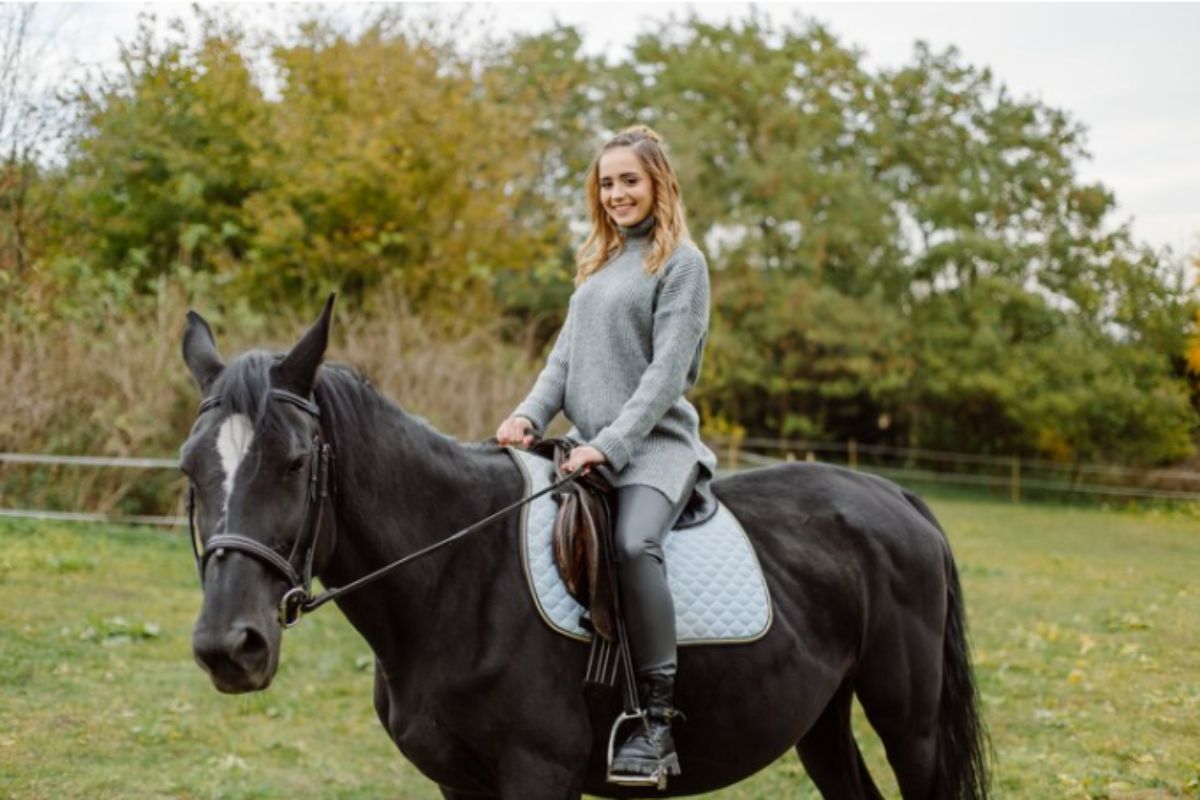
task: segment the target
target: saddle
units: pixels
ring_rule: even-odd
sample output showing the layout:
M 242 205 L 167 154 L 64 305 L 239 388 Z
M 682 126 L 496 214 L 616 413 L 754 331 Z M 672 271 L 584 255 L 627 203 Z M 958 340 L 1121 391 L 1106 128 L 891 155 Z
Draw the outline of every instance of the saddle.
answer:
M 612 535 L 614 489 L 598 470 L 592 469 L 553 494 L 558 506 L 552 530 L 553 551 L 555 564 L 569 594 L 588 611 L 591 626 L 597 635 L 611 642 L 616 640 L 616 588 L 611 549 Z M 535 453 L 551 460 L 555 468 L 555 481 L 567 475 L 564 465 L 574 442 L 565 438 L 542 439 L 530 449 Z

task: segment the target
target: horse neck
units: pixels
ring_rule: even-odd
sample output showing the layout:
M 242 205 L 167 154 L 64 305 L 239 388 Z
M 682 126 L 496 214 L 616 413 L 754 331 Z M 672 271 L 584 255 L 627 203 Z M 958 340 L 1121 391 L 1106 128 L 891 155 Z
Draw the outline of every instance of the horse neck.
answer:
M 506 453 L 496 448 L 468 447 L 445 436 L 380 397 L 362 398 L 356 412 L 334 426 L 353 420 L 354 429 L 337 430 L 333 438 L 336 451 L 335 507 L 338 543 L 320 578 L 325 584 L 337 587 L 441 540 L 517 499 L 522 491 L 519 474 Z M 455 573 L 453 582 L 446 579 L 447 570 L 471 570 L 473 565 L 495 564 L 504 543 L 491 529 L 478 532 L 473 540 L 450 545 L 451 550 L 470 548 L 476 558 L 458 558 L 439 552 L 400 567 L 397 571 L 338 600 L 339 606 L 384 662 L 415 653 L 419 640 L 431 631 L 432 616 L 444 625 L 457 608 L 469 609 L 472 576 Z M 453 598 L 442 597 L 443 582 L 453 585 Z

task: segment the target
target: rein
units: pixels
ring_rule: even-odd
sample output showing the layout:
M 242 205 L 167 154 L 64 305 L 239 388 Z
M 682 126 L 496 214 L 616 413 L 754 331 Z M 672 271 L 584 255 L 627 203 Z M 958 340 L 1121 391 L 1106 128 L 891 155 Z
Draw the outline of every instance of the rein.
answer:
M 326 603 L 371 583 L 397 568 L 447 546 L 540 497 L 576 480 L 582 469 L 566 476 L 554 483 L 480 520 L 440 541 L 426 547 L 363 576 L 342 587 L 328 589 L 317 596 L 305 599 L 301 605 L 301 610 L 305 613 L 315 610 Z
M 195 505 L 194 488 L 188 487 L 187 512 L 191 543 L 202 583 L 206 563 L 212 555 L 220 555 L 227 549 L 242 552 L 265 563 L 286 579 L 290 586 L 280 600 L 278 614 L 280 624 L 285 628 L 296 626 L 304 614 L 312 612 L 329 602 L 372 583 L 401 566 L 437 551 L 473 533 L 544 495 L 578 479 L 583 472 L 582 468 L 435 543 L 366 574 L 343 586 L 326 589 L 316 596 L 312 594 L 313 563 L 324 510 L 329 493 L 329 477 L 333 454 L 330 445 L 322 441 L 318 433 L 313 441 L 315 456 L 312 460 L 305 516 L 310 535 L 297 538 L 287 559 L 265 544 L 236 533 L 219 533 L 211 537 L 204 548 L 195 525 Z M 293 404 L 320 420 L 320 409 L 314 401 L 281 389 L 271 388 L 269 398 Z M 292 563 L 304 538 L 310 539 L 301 572 Z M 220 405 L 219 398 L 207 398 L 199 405 L 199 415 Z M 316 514 L 311 512 L 315 502 Z

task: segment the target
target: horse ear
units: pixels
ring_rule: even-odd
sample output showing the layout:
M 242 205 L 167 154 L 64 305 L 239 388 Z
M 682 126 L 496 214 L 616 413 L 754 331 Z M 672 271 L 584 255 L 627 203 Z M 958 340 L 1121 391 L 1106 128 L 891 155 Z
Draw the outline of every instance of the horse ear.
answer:
M 300 340 L 282 360 L 271 368 L 271 381 L 273 386 L 286 389 L 304 397 L 310 394 L 314 386 L 317 372 L 323 358 L 327 345 L 333 305 L 336 294 L 331 292 L 320 316 Z
M 213 334 L 207 322 L 196 312 L 189 310 L 187 314 L 187 322 L 182 340 L 182 352 L 183 358 L 199 387 L 202 394 L 206 394 L 213 382 L 223 370 L 224 366 L 217 350 Z

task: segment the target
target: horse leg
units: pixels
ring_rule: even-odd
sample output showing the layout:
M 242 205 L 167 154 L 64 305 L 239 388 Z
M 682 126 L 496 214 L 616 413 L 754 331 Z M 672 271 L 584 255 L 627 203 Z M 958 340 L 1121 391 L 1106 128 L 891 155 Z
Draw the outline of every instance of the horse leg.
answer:
M 865 653 L 856 678 L 856 690 L 868 720 L 880 737 L 904 800 L 930 800 L 934 795 L 936 782 L 939 702 L 942 683 L 941 632 L 931 633 L 926 620 L 908 617 L 883 625 L 884 631 Z
M 866 767 L 850 727 L 852 692 L 848 682 L 837 691 L 816 722 L 795 747 L 806 770 L 824 798 L 845 798 L 849 800 L 883 800 Z

